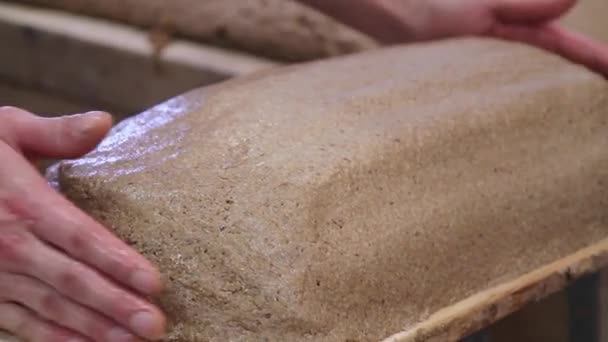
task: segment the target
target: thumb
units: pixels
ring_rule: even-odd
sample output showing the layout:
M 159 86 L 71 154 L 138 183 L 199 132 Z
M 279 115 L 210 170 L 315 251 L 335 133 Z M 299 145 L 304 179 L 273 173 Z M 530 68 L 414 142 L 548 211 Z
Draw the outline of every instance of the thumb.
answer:
M 15 140 L 17 146 L 27 155 L 33 157 L 59 159 L 67 159 L 79 157 L 93 149 L 106 135 L 112 125 L 112 117 L 104 112 L 90 112 L 83 114 L 79 114 L 55 118 L 44 118 L 31 115 L 25 116 L 17 126 Z
M 503 24 L 509 24 L 513 25 L 520 24 L 524 24 L 528 25 L 535 24 L 540 24 L 557 19 L 563 15 L 577 3 L 577 0 L 492 0 L 492 11 L 501 22 Z

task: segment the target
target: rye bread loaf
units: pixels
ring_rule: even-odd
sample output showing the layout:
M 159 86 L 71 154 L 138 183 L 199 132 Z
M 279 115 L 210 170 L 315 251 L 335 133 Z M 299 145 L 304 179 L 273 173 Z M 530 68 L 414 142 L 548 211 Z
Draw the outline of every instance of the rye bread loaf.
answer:
M 118 125 L 96 151 L 79 160 L 62 162 L 51 176 L 67 196 L 158 265 L 170 283 L 161 304 L 174 324 L 168 341 L 376 341 L 414 325 L 432 313 L 481 290 L 513 278 L 569 254 L 608 235 L 608 83 L 600 77 L 547 53 L 523 45 L 479 39 L 460 39 L 436 43 L 397 47 L 255 74 L 184 94 Z
M 293 0 L 168 0 L 8 0 L 15 2 L 44 6 L 122 22 L 149 29 L 164 30 L 168 33 L 208 43 L 250 52 L 254 54 L 289 61 L 304 61 L 362 51 L 379 46 L 371 38 Z M 567 25 L 600 39 L 608 40 L 608 29 L 605 18 L 608 13 L 608 3 L 604 0 L 579 0 L 573 11 L 568 14 L 564 21 Z
M 251 52 L 258 55 L 289 61 L 300 61 L 321 58 L 359 51 L 376 46 L 374 42 L 368 37 L 292 0 L 102 0 L 11 0 L 19 2 L 35 4 L 118 21 L 146 28 L 159 28 L 178 35 L 204 42 Z

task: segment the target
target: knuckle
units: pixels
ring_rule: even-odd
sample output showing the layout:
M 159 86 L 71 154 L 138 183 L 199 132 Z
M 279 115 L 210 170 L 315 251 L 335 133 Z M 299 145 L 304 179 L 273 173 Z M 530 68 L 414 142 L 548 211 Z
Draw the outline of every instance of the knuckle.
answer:
M 0 302 L 0 318 L 2 321 L 2 328 L 11 331 L 9 332 L 17 333 L 18 327 L 26 321 L 28 316 L 28 312 L 22 307 L 12 302 Z
M 28 116 L 32 116 L 33 114 L 19 108 L 14 107 L 10 106 L 0 106 L 0 117 L 4 123 L 0 128 L 0 138 L 10 139 L 12 129 L 14 126 L 19 124 L 19 121 Z
M 14 224 L 10 224 L 9 227 L 2 227 L 0 224 L 0 264 L 7 263 L 10 265 L 23 267 L 29 261 L 29 255 L 28 250 L 31 248 L 32 240 L 30 233 L 25 229 Z
M 13 301 L 14 299 L 15 285 L 19 286 L 21 284 L 17 280 L 15 275 L 7 273 L 0 272 L 0 302 L 4 301 Z
M 91 237 L 82 231 L 80 230 L 76 230 L 70 235 L 69 239 L 69 243 L 71 250 L 74 255 L 81 256 L 85 255 L 86 251 L 90 250 L 92 246 Z
M 35 118 L 35 115 L 23 109 L 11 106 L 0 106 L 0 116 L 7 127 L 11 128 L 11 125 L 16 125 L 21 123 L 28 119 Z
M 75 265 L 71 265 L 61 272 L 59 276 L 58 283 L 59 289 L 64 293 L 68 294 L 72 296 L 84 296 L 88 294 L 88 289 L 86 283 L 84 279 L 85 273 L 82 267 Z
M 44 294 L 43 294 L 41 299 L 40 306 L 42 312 L 49 315 L 55 319 L 60 320 L 64 317 L 64 300 L 59 294 L 49 290 Z
M 17 220 L 21 220 L 24 225 L 29 224 L 33 224 L 34 217 L 33 212 L 30 208 L 25 199 L 22 193 L 12 192 L 4 193 L 0 198 L 0 205 L 5 212 L 9 215 Z
M 35 319 L 35 318 L 30 311 L 16 304 L 10 304 L 8 308 L 9 312 L 12 312 L 13 318 L 13 326 L 10 330 L 17 335 L 21 337 L 26 337 L 31 335 L 30 332 L 29 327 Z
M 22 109 L 12 106 L 0 106 L 0 115 L 6 115 L 17 114 L 21 115 L 28 114 L 30 113 Z
M 0 106 L 0 112 L 8 111 L 19 110 L 20 110 L 19 108 L 12 106 Z

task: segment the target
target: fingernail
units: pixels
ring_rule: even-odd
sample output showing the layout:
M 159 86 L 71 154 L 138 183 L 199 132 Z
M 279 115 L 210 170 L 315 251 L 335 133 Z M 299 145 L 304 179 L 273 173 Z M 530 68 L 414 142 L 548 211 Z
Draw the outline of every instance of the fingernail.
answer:
M 80 134 L 84 135 L 88 135 L 98 127 L 100 121 L 104 119 L 105 115 L 103 112 L 86 112 L 88 113 L 74 115 L 74 117 L 78 118 L 77 129 Z
M 134 336 L 125 330 L 119 327 L 114 327 L 108 332 L 107 336 L 107 340 L 110 342 L 130 342 L 134 341 Z
M 57 119 L 66 119 L 65 123 L 70 128 L 68 128 L 71 133 L 76 138 L 87 137 L 98 129 L 100 124 L 105 118 L 106 114 L 102 112 L 86 112 L 88 113 L 76 114 L 62 117 Z
M 138 269 L 132 274 L 130 279 L 130 283 L 133 288 L 138 290 L 146 294 L 152 294 L 158 291 L 158 286 L 159 280 L 156 274 L 146 270 Z
M 158 330 L 162 329 L 162 324 L 161 320 L 152 313 L 147 311 L 139 311 L 132 316 L 130 320 L 130 328 L 136 333 L 140 336 L 146 338 L 159 338 L 162 333 L 163 332 Z

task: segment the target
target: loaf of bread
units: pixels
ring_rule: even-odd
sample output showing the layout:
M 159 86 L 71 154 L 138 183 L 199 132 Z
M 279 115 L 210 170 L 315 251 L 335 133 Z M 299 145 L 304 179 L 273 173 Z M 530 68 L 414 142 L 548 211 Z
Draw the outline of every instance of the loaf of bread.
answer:
M 96 151 L 79 160 L 62 162 L 50 176 L 67 196 L 158 265 L 170 283 L 160 304 L 172 321 L 172 332 L 166 341 L 376 341 L 409 328 L 435 312 L 484 289 L 500 284 L 572 253 L 608 235 L 608 83 L 600 77 L 562 59 L 524 45 L 479 39 L 461 39 L 393 48 L 263 72 L 184 94 L 118 125 Z
M 330 18 L 293 0 L 155 0 L 9 0 L 15 2 L 44 6 L 117 21 L 130 24 L 148 29 L 165 30 L 167 34 L 180 36 L 211 44 L 247 51 L 257 55 L 288 61 L 304 61 L 362 51 L 379 46 L 372 39 L 357 31 L 345 26 Z M 608 3 L 604 0 L 579 0 L 575 8 L 564 20 L 567 25 L 600 39 L 608 40 L 608 29 L 605 18 L 608 13 Z
M 370 38 L 292 0 L 115 0 L 11 0 L 19 2 L 35 4 L 118 21 L 146 28 L 164 29 L 171 33 L 204 42 L 251 52 L 258 55 L 289 61 L 300 61 L 344 54 L 368 49 L 376 45 Z

